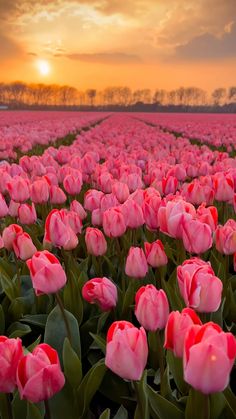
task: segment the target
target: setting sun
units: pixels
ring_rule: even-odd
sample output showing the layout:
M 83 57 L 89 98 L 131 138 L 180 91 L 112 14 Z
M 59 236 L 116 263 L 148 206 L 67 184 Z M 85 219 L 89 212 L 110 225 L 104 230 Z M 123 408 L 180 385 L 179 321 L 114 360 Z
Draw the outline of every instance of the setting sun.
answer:
M 39 71 L 41 75 L 45 76 L 49 74 L 50 72 L 50 66 L 48 62 L 44 60 L 41 60 L 37 62 L 37 66 L 38 70 Z

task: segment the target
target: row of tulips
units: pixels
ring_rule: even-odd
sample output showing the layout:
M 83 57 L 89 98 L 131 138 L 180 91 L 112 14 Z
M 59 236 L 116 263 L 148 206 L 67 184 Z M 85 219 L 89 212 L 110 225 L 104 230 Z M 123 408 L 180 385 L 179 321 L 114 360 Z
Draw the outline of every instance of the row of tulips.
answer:
M 0 375 L 0 409 L 3 418 L 40 418 L 55 419 L 68 418 L 166 418 L 234 418 L 234 397 L 230 388 L 231 372 L 236 354 L 235 332 L 236 248 L 235 194 L 236 190 L 236 162 L 227 154 L 205 147 L 200 149 L 185 138 L 179 138 L 129 116 L 113 115 L 89 130 L 80 133 L 71 145 L 45 149 L 42 155 L 21 157 L 18 164 L 3 162 L 0 167 L 0 221 L 1 225 L 0 248 L 0 354 L 4 367 Z

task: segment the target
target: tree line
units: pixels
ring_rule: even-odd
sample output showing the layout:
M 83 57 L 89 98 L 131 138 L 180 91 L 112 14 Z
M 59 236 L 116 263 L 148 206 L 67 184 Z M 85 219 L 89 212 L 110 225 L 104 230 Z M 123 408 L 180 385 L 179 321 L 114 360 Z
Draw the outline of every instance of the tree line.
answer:
M 231 104 L 236 105 L 236 86 L 232 86 L 227 89 L 222 87 L 215 89 L 210 95 L 204 90 L 197 87 L 180 87 L 176 89 L 168 91 L 163 89 L 156 89 L 153 91 L 150 89 L 142 89 L 132 90 L 126 86 L 113 86 L 100 90 L 91 88 L 84 91 L 80 90 L 68 85 L 64 85 L 36 83 L 26 83 L 19 81 L 8 83 L 0 83 L 0 105 L 5 105 L 11 108 L 38 107 L 110 107 L 129 107 L 141 105 L 158 105 L 164 107 L 172 106 L 193 107 L 223 106 Z

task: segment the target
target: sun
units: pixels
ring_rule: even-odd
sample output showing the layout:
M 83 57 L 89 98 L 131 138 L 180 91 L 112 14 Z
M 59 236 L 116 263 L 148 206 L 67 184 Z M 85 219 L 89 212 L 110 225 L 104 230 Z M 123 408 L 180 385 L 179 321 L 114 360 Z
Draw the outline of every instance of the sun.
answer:
M 37 66 L 39 73 L 43 76 L 47 76 L 50 72 L 51 71 L 50 64 L 45 60 L 41 60 L 37 61 Z

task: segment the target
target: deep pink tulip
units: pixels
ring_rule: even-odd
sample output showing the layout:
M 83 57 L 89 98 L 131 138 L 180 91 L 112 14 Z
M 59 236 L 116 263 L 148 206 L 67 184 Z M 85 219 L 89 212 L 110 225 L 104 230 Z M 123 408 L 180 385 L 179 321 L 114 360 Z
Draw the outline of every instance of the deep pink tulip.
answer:
M 112 281 L 105 277 L 101 278 L 94 278 L 90 280 L 85 283 L 82 289 L 82 295 L 85 300 L 91 304 L 97 303 L 102 311 L 108 311 L 115 307 L 117 302 L 118 295 L 117 294 L 117 287 Z
M 198 258 L 192 258 L 187 260 L 181 265 L 177 267 L 177 276 L 180 292 L 187 306 L 192 308 L 199 312 L 205 312 L 205 313 L 217 311 L 220 305 L 223 286 L 221 280 L 215 276 L 214 272 L 209 262 L 206 262 Z
M 156 241 L 152 243 L 144 242 L 144 248 L 146 257 L 148 264 L 154 268 L 167 265 L 168 261 L 163 244 L 160 240 L 156 240 Z
M 126 229 L 126 225 L 125 218 L 120 207 L 116 207 L 106 210 L 103 214 L 103 229 L 106 236 L 111 237 L 119 237 L 123 235 L 125 233 Z
M 37 251 L 33 256 L 33 257 L 26 262 L 29 269 L 32 282 L 36 295 L 57 293 L 56 292 L 63 288 L 66 282 L 66 275 L 58 259 L 51 253 L 46 250 L 42 251 Z
M 172 350 L 175 356 L 181 358 L 183 357 L 184 341 L 187 332 L 190 327 L 195 324 L 200 325 L 202 324 L 201 321 L 193 309 L 189 308 L 184 308 L 181 312 L 177 311 L 172 311 L 169 316 L 167 322 L 165 330 L 165 337 L 164 348 Z
M 191 253 L 198 254 L 204 253 L 207 250 L 212 247 L 212 243 L 213 241 L 212 236 L 212 232 L 211 227 L 207 224 L 195 219 L 191 219 L 189 220 L 185 218 L 182 224 L 183 229 L 182 234 L 183 243 L 186 250 Z
M 29 234 L 25 232 L 24 232 L 17 234 L 13 241 L 13 249 L 16 256 L 18 258 L 24 261 L 25 261 L 33 256 L 37 251 L 37 249 L 33 243 L 31 238 Z
M 106 366 L 123 379 L 130 380 L 140 380 L 147 362 L 148 350 L 147 340 L 145 331 L 143 327 L 139 329 L 135 327 L 132 323 L 125 321 L 115 321 L 110 327 L 107 334 L 107 342 L 105 362 Z
M 125 271 L 126 275 L 127 275 L 134 278 L 141 278 L 145 277 L 148 271 L 148 266 L 146 258 L 143 249 L 142 249 L 138 247 L 130 247 L 128 255 L 126 260 Z
M 163 329 L 165 327 L 169 313 L 169 305 L 167 297 L 163 290 L 157 290 L 154 285 L 148 284 L 148 285 L 141 287 L 137 292 L 135 296 L 135 315 L 140 324 L 147 330 L 151 331 L 155 331 L 159 329 Z
M 50 398 L 62 389 L 65 383 L 65 379 L 61 369 L 57 352 L 52 347 L 44 343 L 37 346 L 32 353 L 29 353 L 20 360 L 17 371 L 17 383 L 21 399 L 25 399 L 35 403 L 46 400 Z
M 46 219 L 45 225 L 45 229 L 44 242 L 52 243 L 56 247 L 62 247 L 66 250 L 71 250 L 76 247 L 78 243 L 78 239 L 75 233 L 70 226 L 67 220 L 65 211 L 60 211 L 56 209 L 50 212 Z
M 195 325 L 190 327 L 190 328 L 187 332 L 184 344 L 184 380 L 194 388 L 200 391 L 204 394 L 209 394 L 223 391 L 229 384 L 230 373 L 233 365 L 236 354 L 236 341 L 233 334 L 223 332 L 221 328 L 216 324 L 210 322 L 201 326 Z
M 96 256 L 100 256 L 105 254 L 107 250 L 107 243 L 105 238 L 103 234 L 99 229 L 95 228 L 88 227 L 86 230 L 85 239 L 87 250 L 88 253 L 93 255 Z
M 20 360 L 23 356 L 23 351 L 21 339 L 17 338 L 16 339 L 12 338 L 8 338 L 4 336 L 0 336 L 0 362 L 1 366 L 0 373 L 0 392 L 5 393 L 11 393 L 15 390 L 16 384 L 16 377 L 17 367 Z
M 11 225 L 7 227 L 3 230 L 2 237 L 4 243 L 4 247 L 8 250 L 12 250 L 13 246 L 13 242 L 16 236 L 17 235 L 23 233 L 23 231 L 22 227 L 17 224 L 11 224 Z

